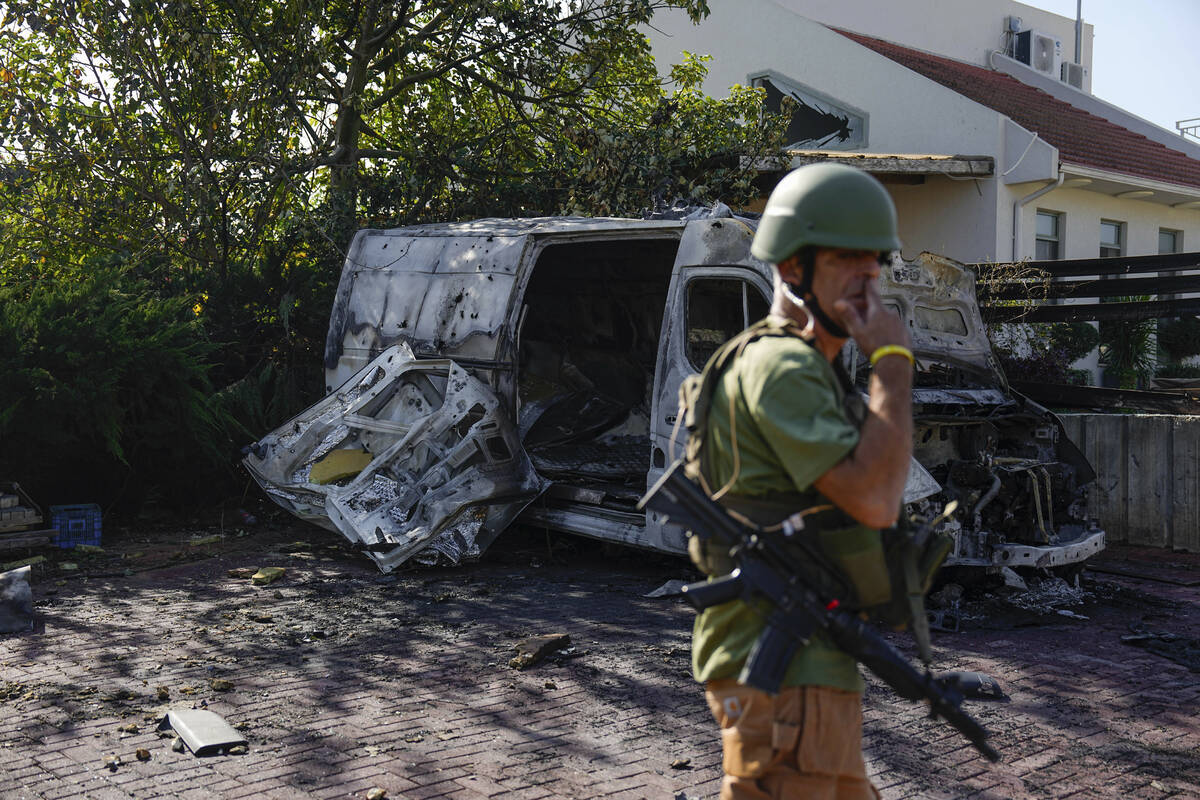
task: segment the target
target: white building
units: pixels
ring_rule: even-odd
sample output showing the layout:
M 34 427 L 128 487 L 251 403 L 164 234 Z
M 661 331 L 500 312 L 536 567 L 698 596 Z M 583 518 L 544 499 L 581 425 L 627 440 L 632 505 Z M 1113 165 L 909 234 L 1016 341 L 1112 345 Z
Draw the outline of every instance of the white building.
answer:
M 906 257 L 928 249 L 967 262 L 1133 255 L 1200 250 L 1200 146 L 1090 95 L 1092 27 L 1081 25 L 1076 63 L 1076 21 L 1008 0 L 711 0 L 712 15 L 696 27 L 681 13 L 658 13 L 649 36 L 659 65 L 679 62 L 682 50 L 713 56 L 705 90 L 723 96 L 732 84 L 761 84 L 776 99 L 786 92 L 801 104 L 794 120 L 793 163 L 843 158 L 881 177 L 898 205 Z

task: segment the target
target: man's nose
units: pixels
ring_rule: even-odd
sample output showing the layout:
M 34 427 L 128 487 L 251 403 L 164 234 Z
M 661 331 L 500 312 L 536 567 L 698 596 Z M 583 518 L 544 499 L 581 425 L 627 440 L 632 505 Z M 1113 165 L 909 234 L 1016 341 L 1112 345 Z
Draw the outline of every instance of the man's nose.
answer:
M 866 276 L 873 278 L 878 277 L 881 267 L 878 254 L 874 253 L 861 253 L 856 260 L 855 268 Z

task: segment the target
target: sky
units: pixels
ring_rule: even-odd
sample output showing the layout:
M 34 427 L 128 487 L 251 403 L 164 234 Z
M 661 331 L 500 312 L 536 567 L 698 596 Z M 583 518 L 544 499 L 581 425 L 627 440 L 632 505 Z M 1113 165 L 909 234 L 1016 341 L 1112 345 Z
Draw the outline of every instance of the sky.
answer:
M 1092 80 L 1092 95 L 1176 133 L 1175 121 L 1200 117 L 1200 0 L 1082 0 L 1083 22 L 1094 25 Z M 1020 0 L 1025 4 L 1074 19 L 1078 0 Z M 1074 56 L 1074 39 L 1062 42 L 1064 59 Z

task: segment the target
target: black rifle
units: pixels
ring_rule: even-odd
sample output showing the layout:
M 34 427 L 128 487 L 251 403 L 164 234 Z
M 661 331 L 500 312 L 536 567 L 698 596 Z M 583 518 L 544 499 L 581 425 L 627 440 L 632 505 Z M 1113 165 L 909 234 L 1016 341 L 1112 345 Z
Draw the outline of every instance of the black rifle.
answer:
M 928 670 L 918 671 L 864 619 L 840 607 L 836 598 L 824 598 L 802 581 L 802 568 L 779 540 L 784 534 L 766 536 L 738 522 L 684 474 L 681 462 L 676 462 L 639 503 L 639 508 L 647 508 L 730 551 L 739 567 L 725 577 L 683 586 L 683 595 L 697 611 L 739 598 L 749 601 L 764 597 L 771 605 L 764 630 L 754 644 L 738 682 L 776 695 L 797 646 L 806 644 L 814 631 L 823 630 L 838 648 L 857 659 L 905 699 L 930 702 L 930 717 L 944 719 L 966 737 L 980 753 L 990 761 L 999 761 L 999 753 L 986 742 L 989 733 L 961 707 L 964 698 L 954 677 L 935 678 Z M 804 536 L 791 536 L 789 544 L 805 548 Z M 819 553 L 812 552 L 816 563 L 825 561 Z

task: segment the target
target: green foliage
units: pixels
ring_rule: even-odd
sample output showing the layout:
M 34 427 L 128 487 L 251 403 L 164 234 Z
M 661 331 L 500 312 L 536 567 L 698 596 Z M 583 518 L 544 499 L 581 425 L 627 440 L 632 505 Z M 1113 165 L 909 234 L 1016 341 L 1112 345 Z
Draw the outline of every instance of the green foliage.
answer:
M 1027 332 L 1018 356 L 1015 348 L 997 347 L 997 354 L 1006 375 L 1013 380 L 1055 384 L 1087 385 L 1090 374 L 1085 370 L 1072 369 L 1071 364 L 1095 350 L 1099 342 L 1099 335 L 1095 327 L 1085 322 L 1069 323 L 1026 323 L 1023 327 Z
M 1182 361 L 1190 357 L 1200 354 L 1200 318 L 1193 316 L 1160 321 L 1158 329 L 1158 342 L 1159 346 L 1169 358 L 1175 361 Z
M 46 274 L 33 287 L 9 284 L 0 288 L 0 359 L 6 377 L 0 384 L 0 474 L 17 476 L 51 502 L 136 503 L 149 490 L 181 496 L 192 489 L 198 476 L 212 473 L 229 460 L 214 446 L 221 421 L 206 399 L 211 390 L 206 361 L 211 348 L 203 343 L 194 314 L 185 298 L 157 298 L 137 281 L 128 279 L 114 264 L 88 263 L 89 270 L 67 276 Z
M 135 0 L 12 0 L 0 4 L 0 272 L 3 459 L 26 484 L 61 470 L 94 477 L 101 502 L 158 492 L 178 499 L 178 489 L 228 490 L 238 449 L 319 396 L 326 324 L 348 242 L 356 229 L 491 215 L 518 216 L 559 213 L 636 214 L 659 199 L 737 203 L 750 195 L 751 163 L 768 159 L 781 142 L 783 120 L 763 114 L 760 92 L 737 87 L 725 100 L 702 95 L 703 60 L 689 56 L 663 85 L 639 28 L 661 9 L 676 9 L 697 20 L 707 12 L 705 0 L 454 0 L 393 3 L 382 0 L 171 0 L 164 5 Z
M 1156 371 L 1156 376 L 1166 378 L 1200 378 L 1200 365 L 1195 365 L 1175 363 L 1164 363 L 1159 365 Z
M 1153 373 L 1156 365 L 1155 341 L 1156 329 L 1156 319 L 1134 321 L 1100 321 L 1099 326 L 1100 348 L 1100 362 L 1108 375 L 1114 378 L 1119 388 L 1136 388 L 1145 383 Z M 1113 302 L 1137 302 L 1150 300 L 1149 296 L 1119 298 Z
M 1096 349 L 1099 344 L 1099 333 L 1096 327 L 1086 322 L 1072 322 L 1068 323 L 1052 323 L 1048 325 L 1050 351 L 1059 353 L 1068 365 L 1086 356 Z

